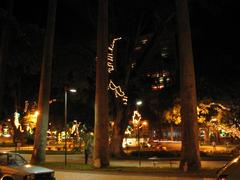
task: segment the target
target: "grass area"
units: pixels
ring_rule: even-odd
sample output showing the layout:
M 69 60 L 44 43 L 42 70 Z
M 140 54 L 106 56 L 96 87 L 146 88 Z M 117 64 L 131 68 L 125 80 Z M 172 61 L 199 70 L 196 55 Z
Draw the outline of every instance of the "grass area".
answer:
M 48 150 L 47 149 L 46 154 L 53 155 L 64 155 L 65 153 L 65 151 L 58 151 Z M 32 154 L 32 150 L 15 150 L 17 151 L 13 151 L 21 154 Z M 68 151 L 67 154 L 81 154 L 81 152 L 72 151 Z
M 75 163 L 67 163 L 66 167 L 64 163 L 65 162 L 47 162 L 43 164 L 40 165 L 44 165 L 43 166 L 57 170 L 85 170 L 83 171 L 90 170 L 88 171 L 93 170 L 94 170 L 94 167 L 93 166 L 89 164 Z
M 166 159 L 179 160 L 180 158 L 180 152 L 174 151 L 145 151 L 147 152 L 142 152 L 140 153 L 141 157 L 144 161 L 145 158 L 146 160 L 150 157 L 156 156 L 157 157 L 162 159 Z M 235 154 L 223 152 L 216 152 L 212 153 L 201 153 L 201 159 L 204 160 L 229 160 L 236 156 Z M 120 159 L 138 159 L 138 151 L 133 151 L 132 153 L 124 156 Z M 65 151 L 58 151 L 48 150 L 47 149 L 46 154 L 51 155 L 64 155 L 65 153 Z M 15 150 L 12 152 L 16 152 L 22 154 L 32 154 L 32 150 Z M 67 154 L 82 154 L 82 152 L 76 151 L 68 151 Z M 115 159 L 113 156 L 112 159 Z M 118 159 L 120 158 L 115 158 Z

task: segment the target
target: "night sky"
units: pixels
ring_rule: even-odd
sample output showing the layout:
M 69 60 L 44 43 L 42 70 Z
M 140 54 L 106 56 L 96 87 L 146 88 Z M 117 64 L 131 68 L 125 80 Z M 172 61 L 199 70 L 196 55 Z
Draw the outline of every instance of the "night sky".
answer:
M 212 87 L 216 87 L 231 93 L 240 89 L 240 84 L 238 78 L 240 70 L 239 59 L 236 55 L 238 51 L 237 46 L 237 36 L 238 34 L 236 10 L 237 6 L 228 0 L 192 0 L 190 6 L 190 12 L 192 31 L 192 36 L 197 84 L 204 79 Z M 76 52 L 79 46 L 92 52 L 94 57 L 96 46 L 97 6 L 97 0 L 66 0 L 68 1 L 59 0 L 57 9 L 55 46 L 62 51 L 59 54 L 63 57 L 73 57 L 67 63 L 75 63 L 80 64 L 86 58 L 81 58 L 77 60 L 80 56 L 88 58 L 84 53 L 78 56 Z M 160 6 L 159 2 L 155 1 L 150 4 L 149 0 L 133 0 L 129 1 L 112 0 L 109 7 L 115 7 L 109 12 L 110 26 L 110 32 L 118 34 L 122 34 L 127 26 L 127 22 L 129 14 L 135 16 L 142 12 L 149 14 L 156 3 Z M 37 1 L 25 0 L 15 0 L 14 13 L 16 20 L 20 25 L 27 24 L 35 24 L 44 29 L 46 24 L 48 0 Z M 172 1 L 162 1 L 161 7 L 167 6 L 161 9 L 161 14 L 167 14 L 173 10 Z M 145 30 L 146 33 L 154 32 L 154 27 L 152 23 L 151 16 L 147 16 L 146 21 L 150 22 Z M 70 47 L 70 43 L 74 48 L 71 55 L 63 50 L 66 46 Z M 6 0 L 0 0 L 0 8 L 5 9 Z M 111 25 L 118 22 L 124 25 L 114 29 Z M 110 16 L 115 13 L 120 16 L 114 19 Z M 58 59 L 62 59 L 61 66 L 66 66 L 62 57 Z M 239 98 L 237 93 L 234 97 Z M 90 59 L 94 60 L 91 56 Z M 86 65 L 88 68 L 90 65 Z
M 231 78 L 236 78 L 239 71 L 239 60 L 234 55 L 236 52 L 237 36 L 238 30 L 237 26 L 236 5 L 232 3 L 232 1 L 225 0 L 217 1 L 202 1 L 194 0 L 190 5 L 191 20 L 193 40 L 193 45 L 195 52 L 196 71 L 200 73 L 201 76 L 205 76 L 213 80 L 219 80 L 219 75 L 224 76 L 231 76 Z M 96 0 L 89 2 L 87 0 L 83 1 L 70 0 L 68 1 L 58 1 L 57 16 L 56 35 L 57 35 L 56 39 L 63 39 L 66 41 L 79 41 L 77 42 L 94 41 L 96 38 L 96 32 L 97 2 Z M 48 2 L 47 0 L 37 1 L 24 0 L 22 1 L 16 1 L 14 10 L 15 16 L 21 23 L 26 23 L 39 24 L 43 29 L 45 26 Z M 137 8 L 132 8 L 133 5 L 137 6 L 142 3 L 146 3 L 149 1 L 140 0 L 142 1 L 131 1 L 130 5 L 128 1 L 122 1 L 122 6 L 126 6 L 125 8 L 119 7 L 120 10 L 136 11 L 138 13 Z M 120 14 L 124 17 L 124 12 Z M 126 7 L 128 3 L 130 7 Z M 111 18 L 111 12 L 110 14 L 110 20 Z

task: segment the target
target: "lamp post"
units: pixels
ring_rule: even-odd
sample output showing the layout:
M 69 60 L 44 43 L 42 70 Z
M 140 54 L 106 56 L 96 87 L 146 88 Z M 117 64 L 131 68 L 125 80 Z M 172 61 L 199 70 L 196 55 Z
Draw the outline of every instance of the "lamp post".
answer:
M 136 103 L 137 109 L 138 112 L 138 107 L 142 105 L 142 101 L 140 100 L 139 99 Z
M 77 92 L 76 89 L 69 88 L 65 86 L 64 89 L 64 103 L 65 101 L 64 110 L 64 123 L 65 139 L 65 149 L 64 147 L 65 154 L 64 152 L 65 156 L 65 161 L 64 161 L 65 163 L 65 167 L 67 164 L 67 98 L 68 92 L 72 92 L 73 93 Z
M 141 166 L 141 162 L 140 149 L 141 151 L 140 142 L 140 128 L 141 118 L 139 118 L 139 120 L 137 122 L 137 132 L 138 146 L 138 153 L 139 167 Z M 139 100 L 136 102 L 137 112 L 139 108 L 138 107 L 142 105 L 142 101 L 140 100 Z

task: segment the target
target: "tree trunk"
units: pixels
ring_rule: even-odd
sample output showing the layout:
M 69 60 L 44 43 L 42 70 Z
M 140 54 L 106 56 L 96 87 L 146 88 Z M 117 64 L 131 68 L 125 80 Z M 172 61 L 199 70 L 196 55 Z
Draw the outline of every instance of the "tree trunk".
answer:
M 5 24 L 4 24 L 1 32 L 1 36 L 0 53 L 0 120 L 4 119 L 3 118 L 3 113 L 4 105 L 3 107 L 4 102 L 3 102 L 5 82 L 5 66 L 8 52 L 9 40 L 10 29 L 9 22 L 11 18 L 13 9 L 13 0 L 8 0 L 7 6 L 8 14 Z
M 206 126 L 204 129 L 205 130 L 204 141 L 205 144 L 210 144 L 210 140 L 209 131 L 209 127 Z
M 180 169 L 190 171 L 195 171 L 201 168 L 199 148 L 198 135 L 197 112 L 197 103 L 195 81 L 195 75 L 194 68 L 192 47 L 191 40 L 191 34 L 189 18 L 188 9 L 188 4 L 187 0 L 176 0 L 177 19 L 178 25 L 178 33 L 180 68 L 180 85 L 181 107 L 182 129 L 182 147 L 181 152 L 182 150 L 180 165 Z
M 171 123 L 170 126 L 171 137 L 171 141 L 175 140 L 174 139 L 174 130 L 173 123 Z
M 110 147 L 111 147 L 111 155 L 114 157 L 119 157 L 117 158 L 121 157 L 121 156 L 123 153 L 122 144 L 124 136 L 122 132 L 120 131 L 122 131 L 119 127 L 121 126 L 119 125 L 114 125 L 113 128 L 113 132 L 114 130 L 113 134 Z M 120 121 L 116 122 L 119 123 L 119 122 Z
M 56 10 L 57 4 L 57 0 L 49 0 L 48 18 L 47 22 L 47 26 L 44 45 L 42 61 L 41 73 L 40 86 L 38 104 L 38 108 L 39 114 L 36 127 L 34 143 L 33 151 L 31 161 L 34 164 L 45 162 L 45 154 L 47 131 L 48 127 L 49 111 L 49 102 L 51 87 L 51 76 L 52 68 L 53 48 L 54 42 L 55 26 Z
M 115 118 L 113 129 L 111 142 L 110 147 L 111 151 L 111 155 L 114 157 L 120 157 L 124 154 L 123 151 L 122 144 L 124 136 L 124 133 L 127 126 L 128 122 L 126 119 L 125 114 L 127 114 L 126 111 L 126 107 L 123 107 L 123 105 L 119 105 L 117 109 L 116 120 Z
M 108 112 L 108 89 L 107 91 L 108 83 L 107 63 L 108 43 L 108 0 L 99 0 L 98 6 L 98 24 L 97 43 L 97 47 L 96 70 L 96 78 L 95 111 L 95 115 L 94 138 L 93 164 L 93 166 L 100 168 L 109 166 L 109 138 L 108 133 L 109 121 Z

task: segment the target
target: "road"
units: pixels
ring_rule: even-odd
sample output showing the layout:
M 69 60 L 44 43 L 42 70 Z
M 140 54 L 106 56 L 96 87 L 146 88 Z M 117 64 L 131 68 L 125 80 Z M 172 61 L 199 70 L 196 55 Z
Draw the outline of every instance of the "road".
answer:
M 117 173 L 119 174 L 113 173 L 108 173 L 90 172 L 85 172 L 67 171 L 57 171 L 55 172 L 56 178 L 58 180 L 68 180 L 66 179 L 72 180 L 76 180 L 80 179 L 85 180 L 121 180 L 125 179 L 130 180 L 161 180 L 159 179 L 164 180 L 215 180 L 215 178 L 201 178 L 183 177 L 177 177 L 161 176 L 145 175 L 123 174 Z

